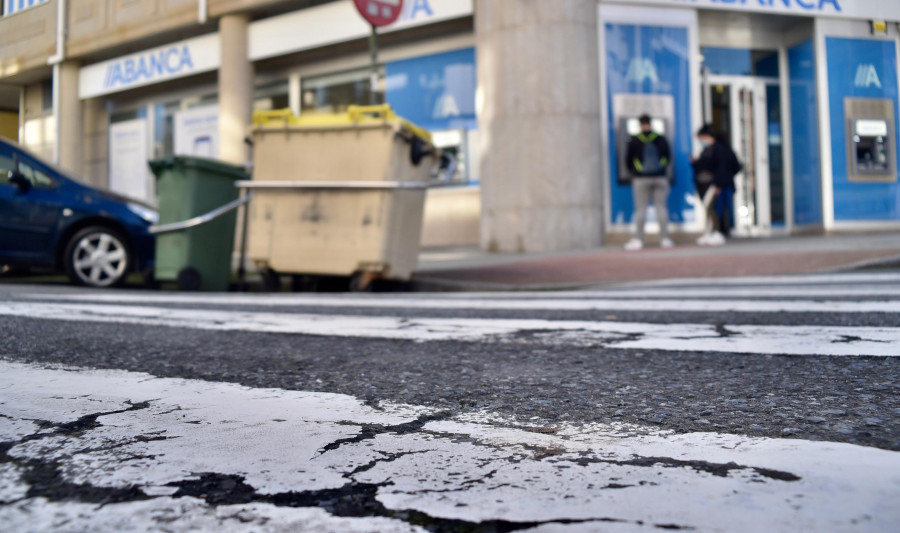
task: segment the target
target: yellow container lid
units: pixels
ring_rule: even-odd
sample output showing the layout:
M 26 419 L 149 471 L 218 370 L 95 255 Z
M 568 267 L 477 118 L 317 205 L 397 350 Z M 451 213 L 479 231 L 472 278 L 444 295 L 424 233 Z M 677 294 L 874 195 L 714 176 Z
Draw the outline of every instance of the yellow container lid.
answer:
M 388 104 L 372 106 L 349 106 L 347 113 L 312 113 L 299 116 L 293 114 L 290 109 L 283 109 L 267 111 L 255 111 L 253 115 L 253 127 L 262 129 L 291 127 L 306 128 L 320 128 L 343 127 L 363 125 L 376 125 L 391 122 L 397 122 L 421 139 L 430 142 L 432 138 L 430 133 L 405 119 L 396 115 Z

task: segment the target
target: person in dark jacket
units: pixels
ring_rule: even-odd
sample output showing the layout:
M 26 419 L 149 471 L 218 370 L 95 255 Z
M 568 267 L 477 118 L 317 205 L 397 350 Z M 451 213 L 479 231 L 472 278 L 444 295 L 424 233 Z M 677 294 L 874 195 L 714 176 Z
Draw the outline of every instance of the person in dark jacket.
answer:
M 627 250 L 639 250 L 643 248 L 644 228 L 647 208 L 652 200 L 659 221 L 661 238 L 660 243 L 663 248 L 671 248 L 673 244 L 668 235 L 668 224 L 669 218 L 667 203 L 670 187 L 668 171 L 672 158 L 668 142 L 664 137 L 652 130 L 651 117 L 644 115 L 639 118 L 641 133 L 631 138 L 626 150 L 626 165 L 632 176 L 632 184 L 636 229 L 636 235 L 624 245 Z
M 709 223 L 708 230 L 697 242 L 702 245 L 720 245 L 725 243 L 726 238 L 730 236 L 731 225 L 729 221 L 734 212 L 733 198 L 735 190 L 735 176 L 742 170 L 737 156 L 723 137 L 715 135 L 711 126 L 707 124 L 699 130 L 697 136 L 704 148 L 699 158 L 693 158 L 694 176 L 698 194 L 707 210 Z

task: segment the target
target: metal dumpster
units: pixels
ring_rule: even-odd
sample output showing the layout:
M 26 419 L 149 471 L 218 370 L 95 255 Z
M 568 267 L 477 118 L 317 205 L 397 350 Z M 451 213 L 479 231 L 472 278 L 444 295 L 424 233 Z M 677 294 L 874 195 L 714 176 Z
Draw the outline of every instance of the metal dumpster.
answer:
M 363 289 L 373 278 L 408 280 L 417 262 L 426 189 L 439 152 L 431 143 L 429 134 L 393 114 L 388 106 L 352 107 L 347 114 L 295 117 L 284 111 L 255 113 L 252 138 L 254 168 L 252 180 L 241 182 L 237 186 L 253 189 L 254 199 L 250 204 L 248 219 L 248 255 L 265 273 L 352 276 L 352 288 Z

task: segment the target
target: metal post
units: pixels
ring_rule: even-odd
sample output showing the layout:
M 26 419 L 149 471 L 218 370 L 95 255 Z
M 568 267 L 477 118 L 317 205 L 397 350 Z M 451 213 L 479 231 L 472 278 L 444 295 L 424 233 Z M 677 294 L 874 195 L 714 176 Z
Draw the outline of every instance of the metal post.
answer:
M 371 31 L 369 41 L 371 60 L 371 67 L 372 71 L 370 75 L 370 105 L 376 105 L 378 104 L 376 92 L 377 90 L 379 76 L 378 67 L 378 48 L 377 29 L 375 25 L 371 25 Z
M 243 213 L 240 248 L 238 272 L 238 288 L 239 292 L 246 292 L 247 288 L 245 277 L 246 276 L 245 265 L 247 249 L 248 215 L 249 217 L 249 201 L 243 205 Z M 241 188 L 241 198 L 244 199 L 249 192 L 248 189 Z

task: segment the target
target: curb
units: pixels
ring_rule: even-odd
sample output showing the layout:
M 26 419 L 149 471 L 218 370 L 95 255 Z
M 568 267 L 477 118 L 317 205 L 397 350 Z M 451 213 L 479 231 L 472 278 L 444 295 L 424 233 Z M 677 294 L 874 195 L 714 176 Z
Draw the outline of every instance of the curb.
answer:
M 535 292 L 585 289 L 610 284 L 610 282 L 572 283 L 524 284 L 507 284 L 487 282 L 450 280 L 426 277 L 413 277 L 410 283 L 410 292 Z
M 661 280 L 676 280 L 680 278 L 650 278 L 643 280 L 582 282 L 562 283 L 513 284 L 476 281 L 465 281 L 430 277 L 426 274 L 421 276 L 414 276 L 409 286 L 410 292 L 535 292 L 585 289 Z M 857 262 L 835 267 L 812 271 L 805 274 L 847 273 L 876 270 L 900 270 L 900 254 L 888 257 Z M 794 275 L 804 275 L 802 272 Z
M 895 256 L 863 261 L 840 267 L 823 271 L 826 273 L 834 273 L 851 272 L 875 270 L 891 270 L 895 269 L 900 270 L 900 254 Z

